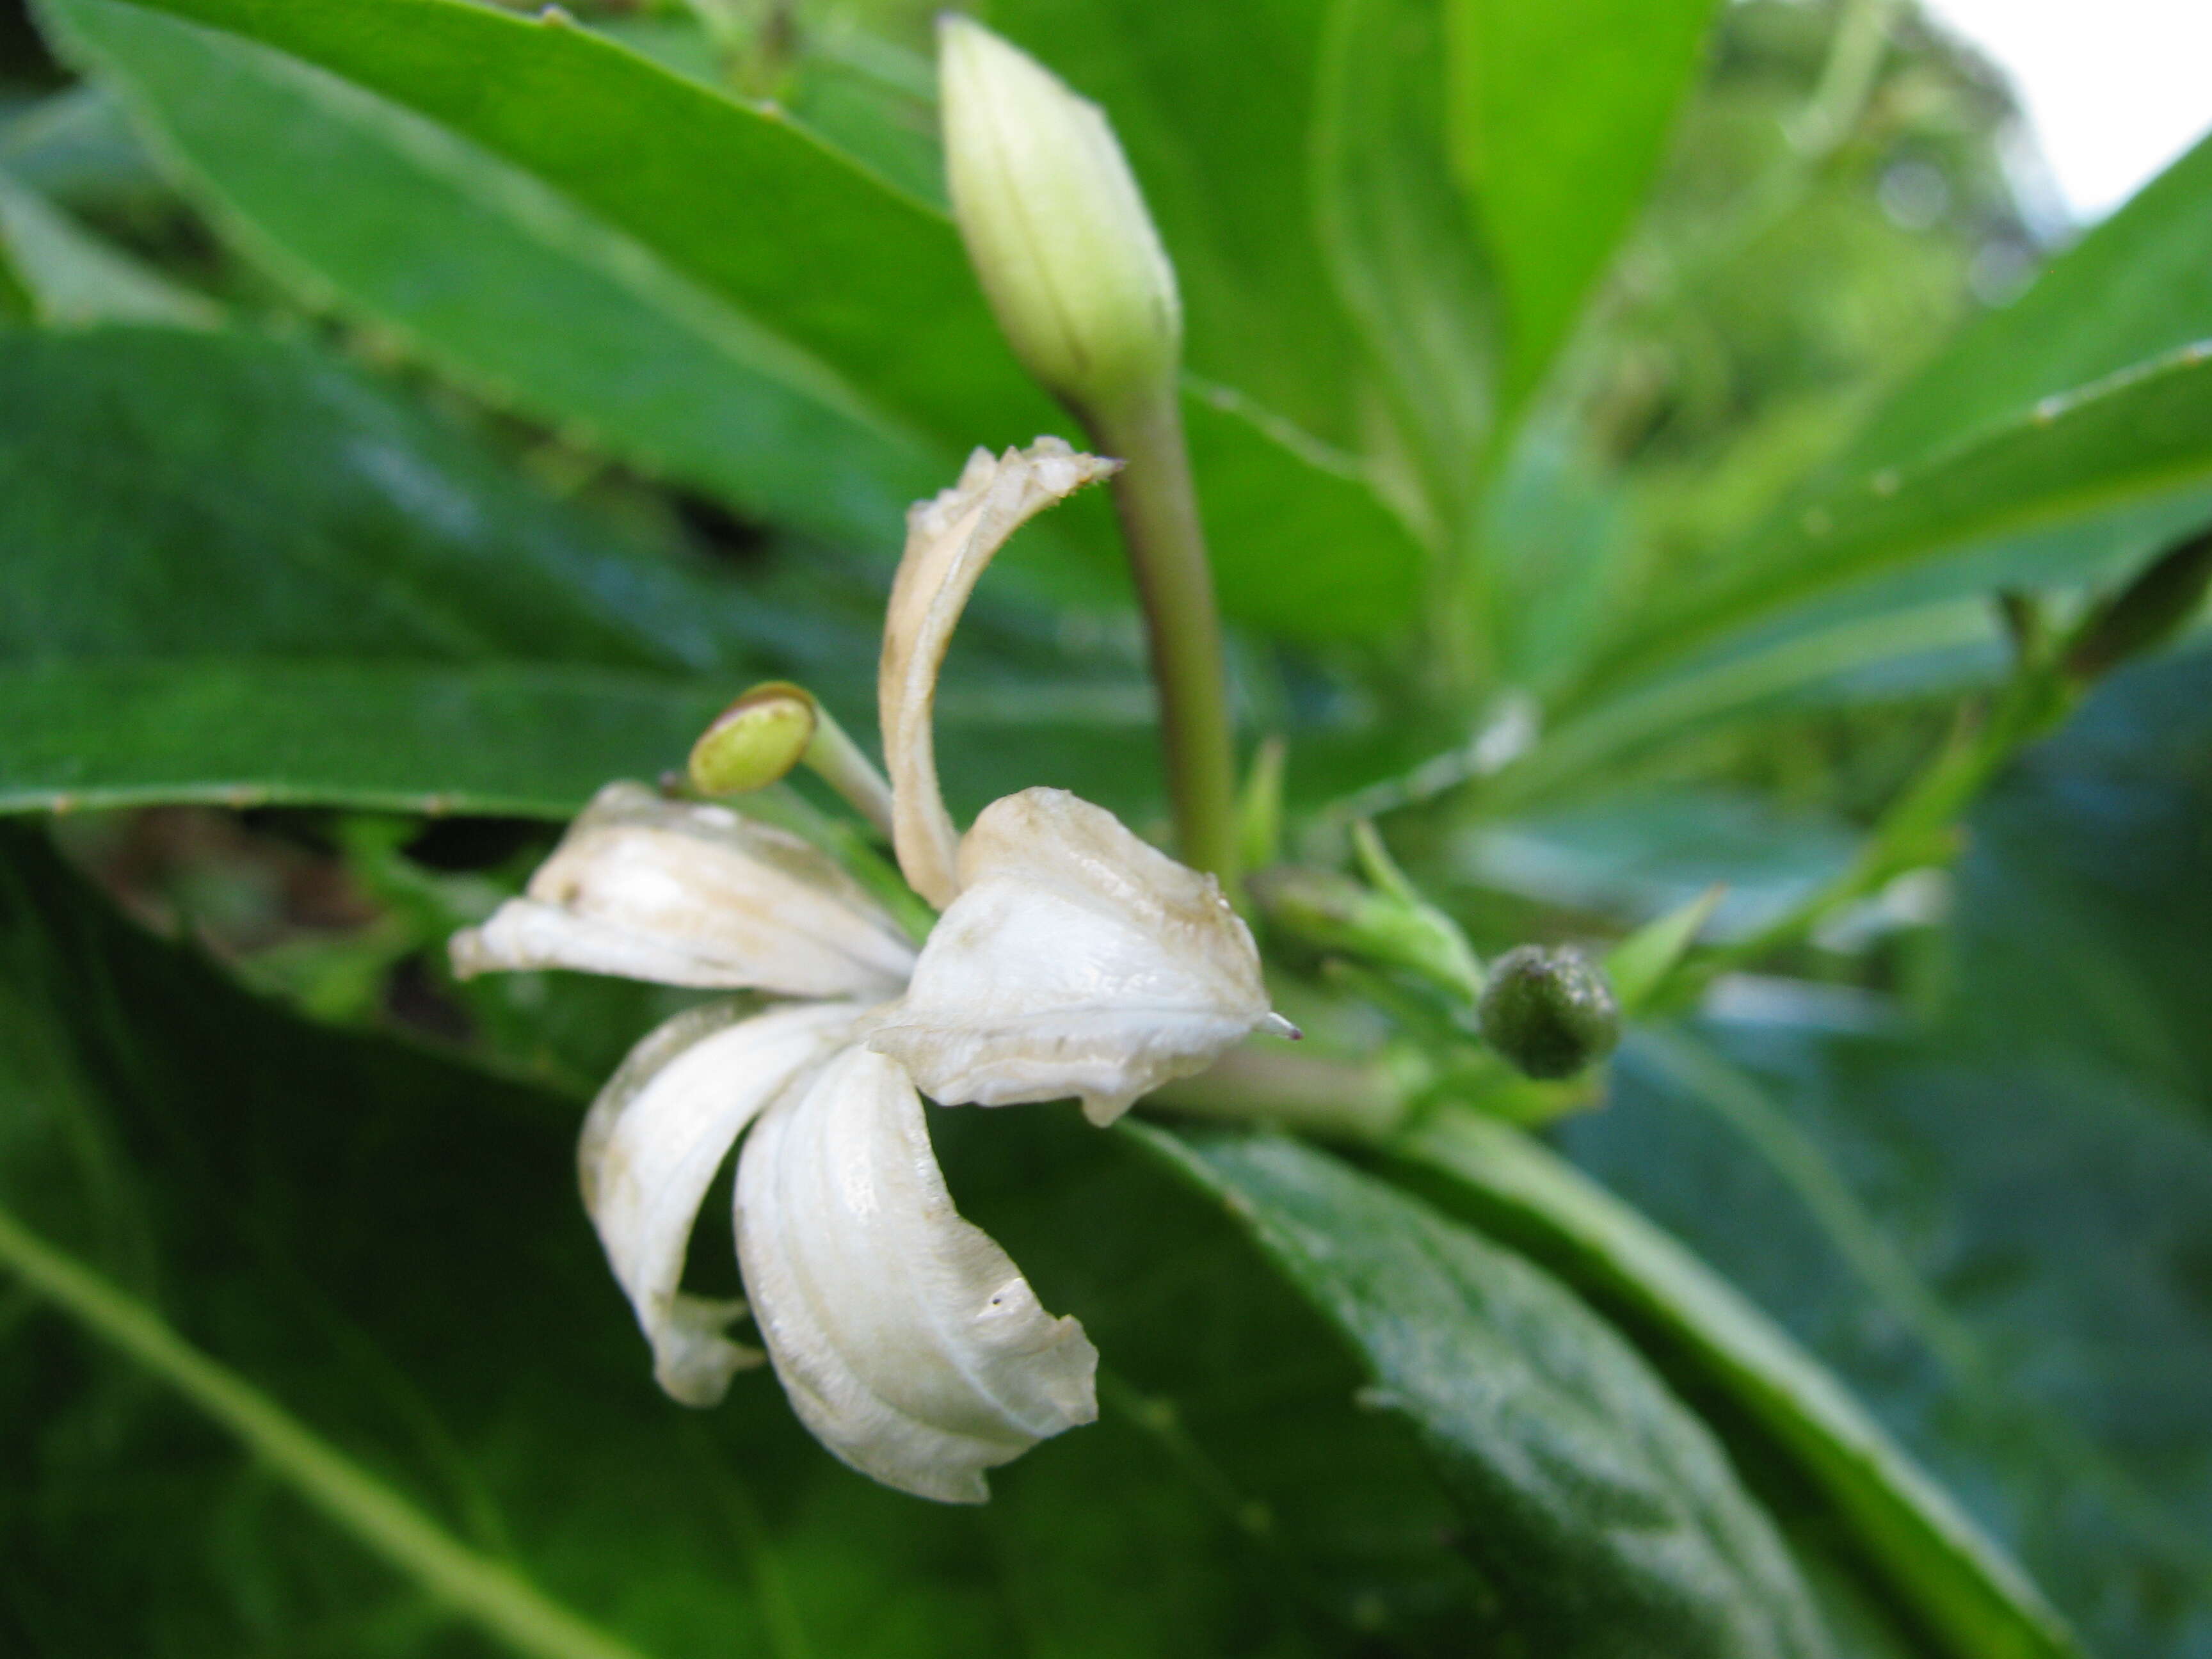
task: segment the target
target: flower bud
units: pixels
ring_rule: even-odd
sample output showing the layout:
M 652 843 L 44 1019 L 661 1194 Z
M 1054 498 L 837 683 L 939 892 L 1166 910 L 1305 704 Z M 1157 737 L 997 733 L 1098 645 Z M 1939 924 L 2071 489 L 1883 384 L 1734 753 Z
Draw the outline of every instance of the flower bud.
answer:
M 2079 628 L 2066 653 L 2064 667 L 2081 681 L 2098 678 L 2124 661 L 2157 647 L 2185 627 L 2202 606 L 2212 579 L 2212 530 L 2192 536 L 2163 552 L 2115 595 L 2096 608 Z
M 819 725 L 814 699 L 805 690 L 787 683 L 772 682 L 752 688 L 728 707 L 696 741 L 689 757 L 688 771 L 692 786 L 705 796 L 722 796 L 761 789 L 781 780 L 805 758 Z
M 1620 1018 L 1615 995 L 1603 971 L 1575 950 L 1524 945 L 1510 951 L 1493 963 L 1479 1007 L 1481 1034 L 1493 1050 L 1528 1077 L 1549 1079 L 1571 1077 L 1609 1054 L 1620 1037 Z
M 1122 152 L 1102 111 L 1013 46 L 973 21 L 951 15 L 939 21 L 940 94 L 949 185 L 956 222 L 1002 331 L 1030 374 L 1080 412 L 1096 416 L 1172 385 L 1181 350 L 1181 314 L 1174 274 Z

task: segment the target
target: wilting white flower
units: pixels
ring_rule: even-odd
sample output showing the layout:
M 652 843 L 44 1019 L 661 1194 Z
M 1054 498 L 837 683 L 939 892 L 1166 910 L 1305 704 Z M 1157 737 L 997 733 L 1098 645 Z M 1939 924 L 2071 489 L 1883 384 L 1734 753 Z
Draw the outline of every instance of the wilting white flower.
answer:
M 519 897 L 453 945 L 460 973 L 560 966 L 682 986 L 750 990 L 790 1001 L 716 1003 L 678 1015 L 638 1044 L 591 1109 L 579 1148 L 584 1201 L 651 1347 L 660 1386 L 688 1405 L 715 1404 L 735 1370 L 763 1357 L 726 1334 L 747 1304 L 698 1299 L 679 1289 L 687 1246 L 707 1189 L 739 1136 L 735 1230 L 750 1310 L 793 1408 L 835 1455 L 890 1486 L 943 1501 L 982 1501 L 986 1471 L 1095 1414 L 1096 1352 L 1075 1319 L 1049 1315 L 1005 1251 L 956 1213 L 930 1148 L 917 1085 L 941 1103 L 995 1105 L 1077 1097 L 1102 1124 L 1160 1082 L 1200 1072 L 1254 1029 L 1272 1023 L 1253 941 L 1214 882 L 1148 847 L 1106 811 L 1059 789 L 1030 789 L 996 802 L 961 836 L 939 796 L 930 729 L 936 678 L 955 623 L 982 568 L 1020 523 L 1112 468 L 1043 438 L 1028 450 L 973 456 L 956 488 L 915 507 L 890 609 L 879 681 L 896 854 L 910 884 L 944 911 L 919 954 L 891 916 L 830 859 L 799 838 L 719 805 L 669 801 L 631 782 L 604 788 Z

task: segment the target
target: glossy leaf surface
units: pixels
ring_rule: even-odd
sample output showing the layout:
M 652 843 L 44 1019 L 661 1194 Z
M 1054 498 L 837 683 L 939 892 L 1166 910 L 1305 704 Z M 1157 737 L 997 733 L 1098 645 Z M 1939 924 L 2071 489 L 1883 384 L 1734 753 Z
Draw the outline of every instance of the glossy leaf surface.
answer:
M 1498 1575 L 1519 1638 L 1541 1651 L 1593 1655 L 1788 1656 L 1826 1654 L 1830 1647 L 1773 1525 L 1743 1492 L 1721 1449 L 1618 1336 L 1540 1270 L 1324 1152 L 1284 1138 L 1197 1133 L 1174 1140 L 1155 1130 L 1148 1138 L 1221 1199 L 1358 1353 L 1375 1382 L 1371 1401 L 1414 1426 L 1460 1507 L 1475 1559 Z

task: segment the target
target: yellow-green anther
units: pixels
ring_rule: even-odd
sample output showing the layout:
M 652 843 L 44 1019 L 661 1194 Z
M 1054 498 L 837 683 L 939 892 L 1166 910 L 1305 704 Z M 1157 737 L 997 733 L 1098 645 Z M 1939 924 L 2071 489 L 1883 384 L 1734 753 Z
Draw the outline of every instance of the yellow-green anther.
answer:
M 1180 358 L 1182 318 L 1174 274 L 1124 155 L 1103 112 L 1016 47 L 972 21 L 948 15 L 939 25 L 940 93 L 949 187 L 957 226 L 1003 332 L 1030 373 L 1079 411 L 1101 418 L 1174 380 Z
M 1528 1077 L 1547 1079 L 1569 1078 L 1608 1054 L 1620 1039 L 1619 1001 L 1603 970 L 1573 949 L 1522 945 L 1493 961 L 1479 1006 L 1481 1034 L 1493 1050 Z
M 716 797 L 759 790 L 782 779 L 805 758 L 816 737 L 819 720 L 815 700 L 805 689 L 782 681 L 756 686 L 736 700 L 714 721 L 695 744 L 688 762 L 690 782 L 703 795 Z

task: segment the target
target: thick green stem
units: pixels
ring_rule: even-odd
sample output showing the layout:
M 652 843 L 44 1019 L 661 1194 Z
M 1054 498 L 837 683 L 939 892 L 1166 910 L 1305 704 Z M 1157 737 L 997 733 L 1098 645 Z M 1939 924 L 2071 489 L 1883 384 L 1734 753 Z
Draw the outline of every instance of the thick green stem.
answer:
M 1232 889 L 1237 878 L 1233 743 L 1219 623 L 1176 393 L 1171 385 L 1109 411 L 1085 411 L 1094 440 L 1105 452 L 1127 461 L 1111 484 L 1146 620 L 1153 674 L 1158 693 L 1166 765 L 1181 854 L 1192 866 L 1213 872 Z
M 510 1570 L 468 1549 L 375 1477 L 350 1462 L 239 1376 L 189 1346 L 149 1310 L 25 1230 L 9 1213 L 0 1209 L 0 1263 L 34 1291 L 166 1382 L 250 1448 L 276 1476 L 364 1545 L 517 1653 L 532 1659 L 641 1659 L 637 1650 L 591 1626 L 551 1601 Z

